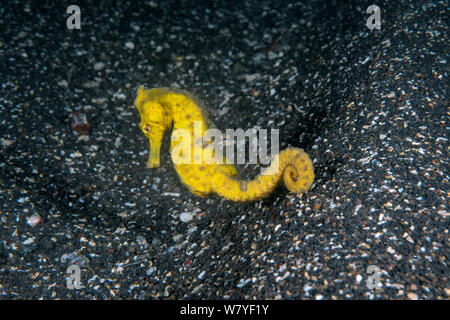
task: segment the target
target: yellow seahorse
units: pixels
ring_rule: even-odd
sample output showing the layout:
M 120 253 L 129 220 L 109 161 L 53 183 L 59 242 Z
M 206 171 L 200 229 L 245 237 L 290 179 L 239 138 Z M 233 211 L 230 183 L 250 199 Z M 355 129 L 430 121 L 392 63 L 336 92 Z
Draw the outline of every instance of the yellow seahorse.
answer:
M 147 90 L 142 85 L 138 90 L 135 104 L 141 117 L 140 128 L 150 141 L 150 152 L 147 167 L 151 168 L 160 167 L 160 150 L 164 132 L 173 125 L 173 131 L 170 151 L 175 168 L 182 182 L 193 193 L 202 197 L 214 193 L 227 199 L 239 202 L 256 201 L 268 196 L 279 184 L 283 180 L 287 188 L 293 193 L 305 193 L 313 183 L 314 176 L 313 165 L 308 155 L 300 148 L 288 148 L 275 155 L 270 166 L 266 168 L 264 172 L 252 180 L 245 180 L 239 179 L 236 169 L 227 159 L 222 163 L 207 162 L 202 158 L 196 163 L 192 160 L 199 147 L 201 152 L 206 151 L 207 145 L 198 144 L 190 140 L 177 140 L 174 134 L 178 129 L 186 129 L 194 138 L 194 122 L 201 124 L 201 132 L 205 133 L 209 129 L 214 128 L 197 101 L 190 94 L 176 90 L 165 88 L 155 88 Z M 192 158 L 185 162 L 175 161 L 173 151 L 179 143 L 190 143 Z

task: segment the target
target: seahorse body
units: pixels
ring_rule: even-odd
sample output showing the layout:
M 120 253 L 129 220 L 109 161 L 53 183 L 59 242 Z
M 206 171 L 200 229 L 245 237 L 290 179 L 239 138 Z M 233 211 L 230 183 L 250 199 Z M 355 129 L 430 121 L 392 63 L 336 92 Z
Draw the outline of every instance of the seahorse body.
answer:
M 208 129 L 214 128 L 195 99 L 187 93 L 171 90 L 167 88 L 156 88 L 147 90 L 142 85 L 138 90 L 135 104 L 141 116 L 140 128 L 150 141 L 150 152 L 147 167 L 151 168 L 160 167 L 160 148 L 164 132 L 173 124 L 173 131 L 170 151 L 175 168 L 182 182 L 193 193 L 202 197 L 214 193 L 233 201 L 243 202 L 259 200 L 269 195 L 282 181 L 291 192 L 298 193 L 305 193 L 310 187 L 314 179 L 314 174 L 312 162 L 309 157 L 301 148 L 287 148 L 274 157 L 272 163 L 263 173 L 252 180 L 245 180 L 239 179 L 236 169 L 227 159 L 222 163 L 207 162 L 201 159 L 199 163 L 195 163 L 194 156 L 199 150 L 207 154 L 206 149 L 208 145 L 203 145 L 188 139 L 178 139 L 174 136 L 178 129 L 184 129 L 194 138 L 194 123 L 201 125 L 201 130 L 204 134 Z M 182 149 L 180 143 L 189 143 L 191 155 L 187 155 L 186 159 L 191 160 L 184 163 L 175 160 L 173 150 Z

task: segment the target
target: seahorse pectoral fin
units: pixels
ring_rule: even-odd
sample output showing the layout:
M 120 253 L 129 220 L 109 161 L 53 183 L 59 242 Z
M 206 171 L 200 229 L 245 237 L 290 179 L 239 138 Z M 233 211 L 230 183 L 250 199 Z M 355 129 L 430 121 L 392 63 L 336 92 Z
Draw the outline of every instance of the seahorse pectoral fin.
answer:
M 149 137 L 150 147 L 149 158 L 147 162 L 147 168 L 155 168 L 160 166 L 160 152 L 162 140 L 162 136 L 160 137 Z

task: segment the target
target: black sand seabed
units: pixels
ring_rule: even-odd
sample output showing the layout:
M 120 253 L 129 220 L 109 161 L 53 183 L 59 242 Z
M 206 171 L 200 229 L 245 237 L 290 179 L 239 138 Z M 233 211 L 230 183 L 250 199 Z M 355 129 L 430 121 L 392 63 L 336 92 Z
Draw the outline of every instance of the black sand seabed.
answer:
M 384 1 L 380 3 L 382 23 L 380 31 L 366 28 L 367 7 L 373 3 L 364 1 L 311 1 L 300 2 L 262 1 L 211 2 L 208 8 L 197 1 L 118 1 L 114 6 L 81 4 L 81 30 L 66 29 L 66 4 L 45 4 L 38 1 L 10 1 L 0 8 L 1 140 L 0 291 L 1 299 L 126 299 L 209 299 L 449 299 L 448 127 L 448 1 Z M 133 105 L 136 89 L 141 83 L 148 87 L 169 86 L 190 90 L 207 103 L 209 116 L 221 128 L 279 128 L 281 149 L 290 145 L 304 148 L 315 162 L 316 180 L 312 190 L 299 197 L 281 188 L 267 200 L 246 204 L 233 203 L 216 197 L 204 199 L 192 195 L 180 182 L 168 155 L 169 135 L 165 137 L 160 169 L 147 169 L 148 143 L 138 128 L 139 116 Z M 93 128 L 88 136 L 75 136 L 70 127 L 70 114 L 75 111 L 85 114 Z M 67 289 L 66 270 L 71 263 L 81 267 L 81 289 Z M 379 267 L 379 285 L 373 290 L 367 286 L 369 265 Z M 257 166 L 238 167 L 243 177 L 249 178 L 260 172 Z M 29 218 L 37 213 L 43 221 L 32 228 Z

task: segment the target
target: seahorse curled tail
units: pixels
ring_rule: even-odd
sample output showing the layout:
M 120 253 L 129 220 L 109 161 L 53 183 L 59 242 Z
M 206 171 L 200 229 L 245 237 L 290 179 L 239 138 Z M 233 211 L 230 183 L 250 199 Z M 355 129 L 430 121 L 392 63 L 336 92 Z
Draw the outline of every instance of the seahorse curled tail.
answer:
M 292 192 L 300 194 L 306 192 L 312 184 L 314 179 L 313 163 L 306 152 L 299 148 L 289 148 L 282 151 L 275 156 L 270 166 L 253 180 L 244 180 L 240 179 L 236 176 L 232 176 L 219 170 L 215 172 L 212 181 L 216 181 L 212 186 L 214 192 L 227 199 L 240 202 L 255 201 L 266 197 L 283 181 L 286 187 Z

